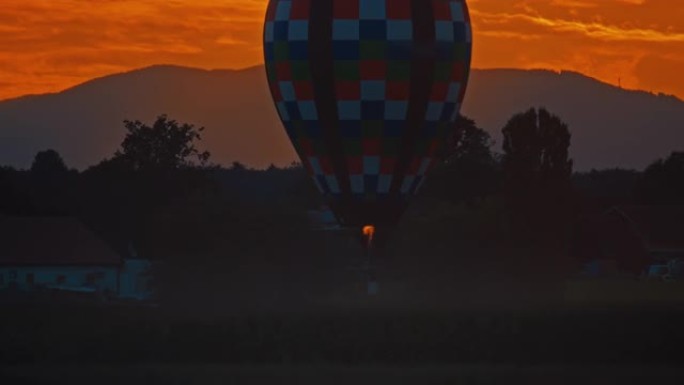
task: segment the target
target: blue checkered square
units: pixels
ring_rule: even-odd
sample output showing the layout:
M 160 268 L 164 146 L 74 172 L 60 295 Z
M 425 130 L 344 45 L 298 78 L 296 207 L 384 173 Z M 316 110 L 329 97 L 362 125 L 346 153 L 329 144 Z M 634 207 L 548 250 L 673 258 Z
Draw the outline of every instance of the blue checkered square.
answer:
M 338 101 L 338 115 L 340 120 L 361 120 L 361 101 Z
M 295 121 L 299 120 L 303 120 L 302 119 L 299 109 L 298 103 L 295 101 L 287 101 L 285 103 L 288 114 L 291 120 Z
M 283 100 L 288 102 L 291 101 L 295 101 L 296 99 L 296 95 L 293 83 L 290 81 L 282 81 L 278 83 Z
M 318 120 L 313 120 L 309 121 L 306 121 L 304 125 L 304 130 L 307 136 L 308 137 L 314 139 L 318 139 L 322 138 L 322 131 L 321 126 Z
M 308 160 L 315 175 L 322 175 L 324 174 L 322 168 L 318 159 L 318 157 L 308 157 Z
M 444 103 L 444 104 L 440 118 L 440 119 L 445 121 L 450 119 L 454 112 L 456 107 L 456 103 Z
M 355 194 L 360 194 L 364 192 L 364 180 L 363 175 L 350 175 L 349 178 L 352 192 Z
M 340 192 L 339 184 L 335 176 L 328 176 L 328 174 L 325 178 L 330 193 L 337 194 L 341 193 Z
M 291 9 L 291 5 L 292 5 L 290 0 L 282 0 L 278 2 L 276 10 L 275 20 L 278 21 L 285 21 L 290 19 Z
M 314 101 L 299 101 L 298 106 L 302 119 L 308 121 L 314 121 L 318 119 L 317 109 Z
M 378 175 L 380 172 L 380 156 L 363 156 L 363 169 L 364 175 Z
M 416 177 L 412 175 L 406 175 L 402 183 L 401 188 L 401 193 L 406 194 L 410 192 L 413 185 L 415 181 Z
M 333 52 L 334 60 L 359 60 L 360 52 L 360 48 L 359 41 L 333 41 Z
M 408 41 L 412 40 L 413 36 L 413 26 L 411 20 L 387 20 L 387 39 L 390 40 Z
M 446 101 L 454 103 L 458 101 L 460 93 L 461 87 L 460 83 L 456 82 L 452 82 L 449 84 L 449 88 Z
M 377 80 L 375 81 L 361 81 L 361 99 L 365 101 L 380 101 L 385 99 L 386 89 L 386 81 Z
M 265 23 L 264 32 L 264 41 L 267 43 L 272 43 L 274 40 L 274 22 L 269 21 Z
M 435 24 L 436 40 L 441 41 L 453 42 L 455 37 L 454 27 L 454 23 L 450 21 L 436 21 Z
M 308 53 L 309 45 L 307 41 L 291 41 L 288 43 L 289 53 L 289 60 L 299 60 L 303 61 L 308 60 Z
M 457 119 L 459 115 L 461 107 L 461 105 L 460 103 L 456 103 L 456 106 L 449 120 L 451 123 L 456 122 Z
M 384 175 L 384 174 L 379 176 L 378 181 L 377 192 L 382 194 L 386 194 L 389 193 L 391 186 L 393 176 L 391 175 Z
M 432 101 L 428 103 L 428 106 L 426 114 L 426 120 L 429 121 L 435 122 L 440 120 L 442 115 L 442 111 L 445 103 Z
M 385 102 L 385 117 L 384 115 L 385 120 L 405 120 L 407 115 L 408 107 L 408 101 L 395 101 L 389 100 Z
M 376 20 L 382 20 L 386 19 L 386 0 L 359 0 L 359 15 L 362 20 L 367 20 L 371 19 Z
M 282 101 L 276 103 L 277 109 L 281 118 L 284 122 L 290 121 L 290 117 L 287 109 L 286 102 Z
M 463 6 L 461 2 L 453 1 L 450 4 L 451 12 L 453 21 L 460 22 L 465 22 L 465 18 L 464 13 Z
M 410 41 L 389 41 L 387 49 L 387 59 L 392 60 L 412 60 L 413 43 Z
M 453 24 L 454 28 L 454 37 L 455 41 L 465 41 L 467 37 L 467 31 L 466 24 L 457 22 Z
M 402 136 L 405 125 L 405 116 L 403 119 L 399 120 L 384 121 L 383 132 L 383 137 L 388 138 L 396 138 Z
M 290 20 L 289 23 L 288 35 L 288 39 L 292 41 L 303 41 L 308 39 L 308 21 L 304 20 Z
M 385 110 L 384 112 L 385 105 L 385 101 L 367 101 L 363 100 L 365 101 L 361 101 L 361 110 L 362 116 L 364 120 L 383 120 L 385 116 Z
M 382 40 L 386 39 L 387 33 L 387 24 L 385 20 L 360 20 L 360 38 L 364 40 Z
M 313 179 L 318 189 L 321 193 L 325 194 L 329 193 L 329 190 L 324 176 L 316 175 L 311 179 Z
M 264 50 L 265 60 L 267 63 L 271 63 L 275 60 L 274 43 L 272 42 L 267 42 L 265 43 L 264 44 Z
M 335 19 L 333 22 L 333 40 L 358 40 L 360 35 L 359 34 L 360 29 L 359 20 Z
M 377 174 L 375 175 L 364 175 L 364 180 L 365 188 L 367 192 L 376 192 L 377 190 L 378 184 L 378 180 L 379 178 Z
M 289 22 L 287 21 L 276 21 L 273 26 L 274 32 L 273 31 L 274 36 L 274 40 L 279 41 L 284 41 L 288 40 Z

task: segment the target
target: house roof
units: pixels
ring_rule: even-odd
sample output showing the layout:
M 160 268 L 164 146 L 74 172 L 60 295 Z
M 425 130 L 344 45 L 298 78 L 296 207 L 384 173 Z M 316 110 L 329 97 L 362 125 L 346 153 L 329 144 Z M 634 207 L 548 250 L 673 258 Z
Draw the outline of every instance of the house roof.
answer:
M 611 211 L 620 215 L 628 221 L 635 231 L 642 239 L 647 247 L 652 251 L 684 251 L 684 206 L 620 206 L 612 209 Z
M 121 263 L 121 257 L 116 253 L 101 239 L 75 218 L 65 217 L 0 217 L 0 265 L 115 265 Z

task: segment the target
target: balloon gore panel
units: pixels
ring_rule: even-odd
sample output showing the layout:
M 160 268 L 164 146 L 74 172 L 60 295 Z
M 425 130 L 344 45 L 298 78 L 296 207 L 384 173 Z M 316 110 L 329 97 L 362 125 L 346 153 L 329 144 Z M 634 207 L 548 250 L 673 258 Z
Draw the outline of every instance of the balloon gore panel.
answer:
M 264 28 L 264 53 L 270 89 L 280 118 L 301 160 L 342 224 L 352 226 L 396 224 L 410 199 L 418 191 L 428 172 L 439 160 L 448 135 L 459 113 L 467 85 L 471 58 L 472 36 L 467 6 L 464 0 L 270 0 Z

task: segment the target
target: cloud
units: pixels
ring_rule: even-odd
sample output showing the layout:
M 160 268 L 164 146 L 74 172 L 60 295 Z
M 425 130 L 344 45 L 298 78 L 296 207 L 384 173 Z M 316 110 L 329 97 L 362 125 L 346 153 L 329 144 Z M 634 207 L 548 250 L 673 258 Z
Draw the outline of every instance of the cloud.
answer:
M 262 25 L 267 0 L 3 0 L 0 17 L 0 99 L 31 93 L 57 91 L 92 78 L 159 63 L 166 63 L 207 68 L 241 68 L 261 63 L 263 59 L 261 48 Z M 666 86 L 662 78 L 679 79 L 682 75 L 671 62 L 678 63 L 684 60 L 684 1 L 666 0 L 469 0 L 475 35 L 474 66 L 482 68 L 501 67 L 528 68 L 534 66 L 578 71 L 603 80 L 614 82 L 620 76 L 626 86 L 675 92 L 684 98 L 684 85 Z M 662 75 L 654 69 L 662 64 Z M 652 58 L 665 58 L 669 61 L 659 61 Z

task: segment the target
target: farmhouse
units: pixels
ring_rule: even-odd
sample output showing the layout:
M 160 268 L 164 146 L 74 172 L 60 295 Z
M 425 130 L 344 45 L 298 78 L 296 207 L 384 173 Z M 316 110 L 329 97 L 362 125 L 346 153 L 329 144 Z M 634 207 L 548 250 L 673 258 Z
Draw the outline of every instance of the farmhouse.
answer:
M 100 238 L 76 219 L 67 217 L 0 217 L 0 290 L 6 291 L 27 292 L 46 290 L 80 293 L 90 293 L 112 298 L 148 299 L 151 294 L 149 289 L 147 272 L 150 266 L 148 261 L 137 259 L 125 259 L 115 252 Z
M 619 206 L 606 211 L 601 215 L 584 222 L 579 226 L 574 244 L 574 253 L 583 262 L 593 262 L 596 267 L 598 262 L 609 263 L 615 266 L 617 270 L 638 275 L 646 273 L 652 265 L 667 265 L 679 260 L 684 260 L 684 206 Z

